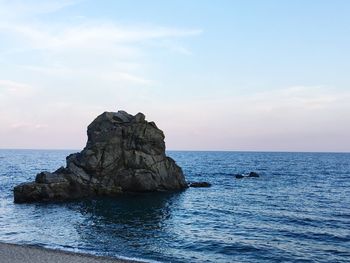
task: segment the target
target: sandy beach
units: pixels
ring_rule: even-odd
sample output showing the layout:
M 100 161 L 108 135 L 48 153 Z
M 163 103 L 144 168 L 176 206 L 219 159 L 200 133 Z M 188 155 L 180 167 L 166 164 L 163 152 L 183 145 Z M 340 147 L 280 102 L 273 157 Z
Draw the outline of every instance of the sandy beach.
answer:
M 96 256 L 79 253 L 68 252 L 59 250 L 49 249 L 31 246 L 0 243 L 0 259 L 1 263 L 45 263 L 49 262 L 52 263 L 68 263 L 66 262 L 75 263 L 129 263 L 142 262 L 140 261 L 136 261 L 116 259 L 104 257 L 100 257 Z

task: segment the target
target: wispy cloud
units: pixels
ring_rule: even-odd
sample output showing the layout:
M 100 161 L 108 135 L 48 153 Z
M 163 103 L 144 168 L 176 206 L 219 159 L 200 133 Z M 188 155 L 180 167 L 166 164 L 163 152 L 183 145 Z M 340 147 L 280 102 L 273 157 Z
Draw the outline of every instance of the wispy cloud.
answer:
M 9 80 L 0 80 L 0 89 L 3 89 L 13 91 L 18 91 L 28 89 L 30 88 L 30 85 L 23 83 L 21 83 Z
M 52 0 L 48 1 L 44 0 L 26 0 L 28 1 L 14 0 L 9 1 L 7 0 L 0 0 L 0 20 L 9 19 L 13 19 L 18 20 L 18 19 L 31 17 L 40 14 L 45 14 L 55 12 L 64 8 L 75 4 L 82 1 L 74 0 Z
M 67 23 L 62 22 L 58 23 L 39 22 L 35 20 L 24 21 L 20 19 L 8 20 L 0 19 L 0 35 L 4 40 L 5 45 L 9 43 L 6 49 L 0 50 L 4 57 L 20 56 L 24 58 L 35 56 L 35 61 L 27 62 L 17 62 L 16 66 L 26 69 L 57 77 L 66 77 L 74 74 L 76 79 L 88 77 L 98 79 L 103 79 L 112 83 L 120 82 L 123 86 L 128 83 L 132 85 L 148 85 L 155 81 L 145 75 L 150 64 L 144 60 L 147 54 L 163 49 L 183 55 L 191 54 L 190 50 L 182 45 L 180 39 L 201 35 L 202 30 L 196 29 L 166 27 L 155 25 L 119 25 L 113 22 L 94 20 L 87 21 L 83 19 Z M 38 7 L 37 13 L 54 12 L 75 3 L 76 1 L 53 2 L 47 5 L 45 1 L 34 1 L 34 6 Z M 4 9 L 11 13 L 19 13 L 19 17 L 25 17 L 25 13 L 32 14 L 32 7 L 19 1 L 11 4 L 2 2 Z M 136 69 L 128 66 L 132 64 L 144 65 L 148 64 L 147 68 L 143 66 Z
M 1 80 L 0 78 L 0 99 L 2 95 L 3 96 L 6 96 L 7 99 L 9 99 L 8 95 L 13 96 L 25 96 L 33 92 L 33 87 L 28 84 L 15 81 L 7 80 Z
M 160 121 L 171 118 L 172 122 L 163 121 L 159 124 L 168 135 L 167 143 L 176 149 L 186 149 L 269 150 L 287 150 L 304 151 L 308 149 L 333 151 L 345 149 L 349 146 L 348 134 L 350 133 L 350 116 L 346 113 L 350 112 L 350 92 L 338 90 L 327 86 L 295 86 L 246 95 L 240 95 L 217 99 L 178 102 L 176 106 L 172 104 L 162 105 L 162 110 L 155 108 L 154 113 Z M 333 143 L 343 141 L 343 144 Z M 327 141 L 328 145 L 322 145 Z
M 202 31 L 197 29 L 181 29 L 160 27 L 156 26 L 152 27 L 124 27 L 112 24 L 101 23 L 96 21 L 96 23 L 87 23 L 76 25 L 71 25 L 57 26 L 54 30 L 50 27 L 33 25 L 9 24 L 4 24 L 0 25 L 0 30 L 13 35 L 19 38 L 26 43 L 26 47 L 30 48 L 48 50 L 77 49 L 99 49 L 103 47 L 121 44 L 139 44 L 140 42 L 155 39 L 166 39 L 187 37 L 200 35 Z M 167 45 L 163 45 L 165 48 Z
M 295 109 L 302 109 L 303 111 L 318 110 L 326 108 L 332 105 L 342 99 L 347 92 L 340 92 L 331 88 L 324 86 L 293 86 L 287 88 L 276 90 L 268 91 L 257 93 L 249 97 L 250 103 L 253 108 L 257 106 L 259 110 L 276 111 L 283 109 L 291 108 Z
M 29 129 L 43 129 L 48 127 L 48 125 L 46 124 L 38 124 L 27 122 L 16 122 L 11 124 L 10 127 L 13 130 L 23 130 L 25 131 Z
M 119 24 L 114 21 L 96 18 L 92 19 L 83 16 L 66 19 L 48 20 L 46 14 L 57 14 L 63 10 L 83 1 L 43 1 L 39 0 L 19 1 L 0 1 L 0 37 L 2 41 L 0 48 L 1 60 L 3 67 L 0 73 L 0 127 L 0 147 L 17 144 L 23 147 L 35 147 L 35 144 L 43 146 L 44 142 L 52 147 L 78 147 L 84 143 L 86 125 L 99 113 L 106 110 L 115 110 L 119 108 L 140 110 L 140 106 L 147 102 L 152 103 L 151 89 L 157 82 L 152 57 L 161 51 L 180 56 L 191 54 L 191 50 L 183 44 L 187 38 L 197 37 L 202 34 L 202 29 L 173 27 L 151 24 Z M 31 138 L 29 142 L 25 140 L 27 136 Z

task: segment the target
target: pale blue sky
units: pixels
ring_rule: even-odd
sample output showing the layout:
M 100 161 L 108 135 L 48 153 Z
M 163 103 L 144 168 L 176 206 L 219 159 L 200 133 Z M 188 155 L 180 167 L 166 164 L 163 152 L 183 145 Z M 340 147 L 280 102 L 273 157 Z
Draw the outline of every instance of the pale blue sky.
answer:
M 82 148 L 86 139 L 86 126 L 101 112 L 122 109 L 134 114 L 140 111 L 164 130 L 168 149 L 199 150 L 336 151 L 350 151 L 350 51 L 350 1 L 188 1 L 38 1 L 0 1 L 0 148 Z

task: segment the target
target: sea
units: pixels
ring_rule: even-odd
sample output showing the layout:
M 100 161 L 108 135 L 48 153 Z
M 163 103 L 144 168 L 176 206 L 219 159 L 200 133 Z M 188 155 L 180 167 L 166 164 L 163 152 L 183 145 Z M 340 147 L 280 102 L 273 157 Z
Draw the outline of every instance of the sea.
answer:
M 57 203 L 13 204 L 13 186 L 23 182 L 33 181 L 37 173 L 44 170 L 52 171 L 65 164 L 65 157 L 75 151 L 67 150 L 0 150 L 0 242 L 30 245 L 125 259 L 136 259 L 148 262 L 342 262 L 350 262 L 350 153 L 299 153 L 277 152 L 232 152 L 168 151 L 167 153 L 181 166 L 188 181 L 206 181 L 213 185 L 209 188 L 192 188 L 178 192 L 135 194 L 128 194 L 113 198 L 99 198 Z M 237 179 L 233 175 L 253 171 L 259 173 L 261 177 Z

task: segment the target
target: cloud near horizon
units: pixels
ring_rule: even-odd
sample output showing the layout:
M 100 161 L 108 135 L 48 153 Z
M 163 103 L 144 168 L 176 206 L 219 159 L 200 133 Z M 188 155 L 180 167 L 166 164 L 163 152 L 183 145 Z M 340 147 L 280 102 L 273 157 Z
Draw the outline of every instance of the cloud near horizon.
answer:
M 167 118 L 172 120 L 171 124 L 164 122 L 163 126 L 170 132 L 166 141 L 176 149 L 222 150 L 279 151 L 348 151 L 350 124 L 350 116 L 343 113 L 350 112 L 350 92 L 341 92 L 332 88 L 320 87 L 296 86 L 292 87 L 223 99 L 205 100 L 180 104 L 175 111 L 172 104 L 163 109 L 164 115 L 158 118 L 162 120 L 168 114 L 172 114 Z M 338 127 L 340 122 L 342 126 Z
M 78 149 L 84 146 L 86 139 L 86 126 L 99 114 L 106 110 L 116 111 L 123 109 L 135 114 L 139 111 L 144 111 L 148 120 L 156 122 L 166 135 L 167 149 L 172 150 L 240 150 L 304 151 L 317 143 L 319 148 L 313 147 L 314 151 L 323 151 L 327 147 L 334 151 L 347 151 L 350 116 L 342 116 L 343 111 L 350 111 L 350 92 L 335 92 L 331 89 L 324 87 L 308 87 L 298 86 L 284 89 L 225 99 L 177 103 L 177 105 L 158 103 L 144 110 L 134 105 L 128 108 L 112 108 L 77 106 L 69 103 L 55 104 L 50 107 L 50 111 L 37 118 L 33 118 L 32 114 L 24 116 L 20 111 L 14 119 L 0 120 L 4 125 L 0 130 L 0 138 L 4 138 L 0 143 L 5 148 L 37 148 L 36 145 L 43 145 L 39 148 L 57 149 Z M 344 123 L 340 130 L 336 124 L 340 121 Z M 339 147 L 335 148 L 332 144 L 342 142 Z M 289 146 L 292 140 L 293 147 Z M 266 142 L 270 147 L 266 148 Z

